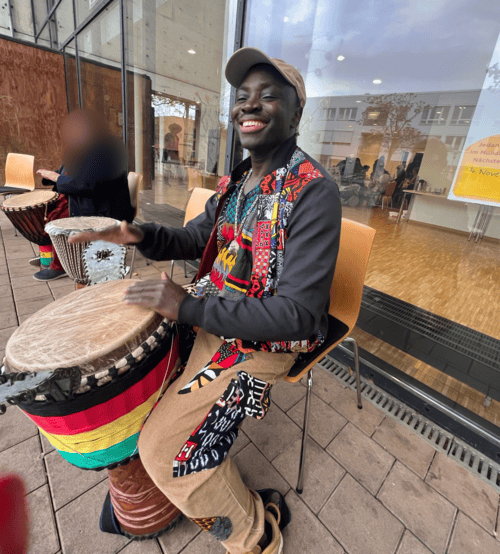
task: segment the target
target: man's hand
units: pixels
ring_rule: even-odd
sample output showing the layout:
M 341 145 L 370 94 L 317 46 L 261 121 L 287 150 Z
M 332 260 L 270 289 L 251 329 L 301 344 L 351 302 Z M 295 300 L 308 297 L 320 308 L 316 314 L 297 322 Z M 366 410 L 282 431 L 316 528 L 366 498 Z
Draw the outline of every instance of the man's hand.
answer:
M 171 321 L 178 321 L 180 304 L 188 293 L 179 285 L 170 280 L 164 272 L 161 275 L 162 281 L 154 280 L 138 281 L 128 288 L 125 294 L 124 301 L 128 304 L 133 304 L 153 309 L 160 314 Z
M 138 243 L 142 241 L 144 237 L 143 231 L 136 225 L 127 223 L 127 221 L 122 221 L 120 225 L 113 225 L 99 231 L 88 231 L 74 234 L 69 237 L 68 242 L 71 244 L 101 240 L 117 244 L 129 245 Z
M 60 176 L 57 172 L 43 169 L 39 169 L 36 173 L 41 175 L 44 178 L 51 181 L 56 182 L 59 176 Z

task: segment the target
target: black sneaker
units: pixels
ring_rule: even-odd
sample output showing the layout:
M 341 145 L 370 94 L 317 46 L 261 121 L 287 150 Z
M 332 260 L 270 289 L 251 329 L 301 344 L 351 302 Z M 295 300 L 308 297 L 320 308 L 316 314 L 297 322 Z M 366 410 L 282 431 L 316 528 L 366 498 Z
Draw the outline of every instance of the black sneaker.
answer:
M 37 267 L 41 266 L 41 261 L 40 257 L 37 257 L 30 259 L 29 262 L 30 265 Z
M 42 281 L 51 281 L 59 279 L 64 277 L 68 274 L 63 270 L 62 271 L 49 269 L 44 269 L 34 274 L 33 277 L 35 280 Z

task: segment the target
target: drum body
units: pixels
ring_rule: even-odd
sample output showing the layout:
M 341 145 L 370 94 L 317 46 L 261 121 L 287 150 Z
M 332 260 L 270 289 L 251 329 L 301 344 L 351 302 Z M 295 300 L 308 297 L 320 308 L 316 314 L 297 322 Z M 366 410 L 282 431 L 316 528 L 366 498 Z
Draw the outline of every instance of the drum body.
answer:
M 31 242 L 41 246 L 47 246 L 51 244 L 50 237 L 44 230 L 47 214 L 52 210 L 56 203 L 59 195 L 55 192 L 42 190 L 37 190 L 10 197 L 3 202 L 2 209 L 11 222 L 22 235 Z
M 148 415 L 169 383 L 179 365 L 178 337 L 166 320 L 154 312 L 121 301 L 126 288 L 131 284 L 127 281 L 113 281 L 78 290 L 50 304 L 26 320 L 13 334 L 7 344 L 4 363 L 6 373 L 48 372 L 62 368 L 71 368 L 72 378 L 58 381 L 55 389 L 45 394 L 37 392 L 18 404 L 65 459 L 79 468 L 99 470 L 108 467 L 110 478 L 110 491 L 115 514 L 123 530 L 131 537 L 144 538 L 166 531 L 180 513 L 156 487 L 147 474 L 138 458 L 137 444 L 139 433 Z M 67 397 L 58 400 L 58 393 Z
M 98 231 L 110 226 L 120 224 L 116 219 L 97 216 L 86 216 L 82 217 L 65 218 L 52 221 L 45 226 L 45 230 L 53 244 L 62 266 L 68 275 L 78 284 L 87 285 L 88 280 L 83 261 L 83 253 L 90 243 L 86 242 L 75 244 L 69 244 L 68 239 L 70 234 L 74 232 L 91 231 Z

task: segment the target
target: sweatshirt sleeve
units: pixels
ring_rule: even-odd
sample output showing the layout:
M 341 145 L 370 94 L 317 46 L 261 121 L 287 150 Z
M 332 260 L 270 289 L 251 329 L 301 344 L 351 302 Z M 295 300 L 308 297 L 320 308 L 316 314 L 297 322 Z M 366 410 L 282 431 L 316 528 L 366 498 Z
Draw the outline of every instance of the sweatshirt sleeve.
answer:
M 173 228 L 167 228 L 154 223 L 148 223 L 141 226 L 145 238 L 137 245 L 141 253 L 150 260 L 195 259 L 200 258 L 214 228 L 218 195 L 213 195 L 206 203 L 204 212 L 197 217 L 187 223 L 185 227 L 179 229 Z
M 289 218 L 288 237 L 285 247 L 283 270 L 279 282 L 276 295 L 265 299 L 245 297 L 238 301 L 215 297 L 200 299 L 188 296 L 182 302 L 179 315 L 179 322 L 200 326 L 210 333 L 220 336 L 259 341 L 306 340 L 320 327 L 320 323 L 325 318 L 329 303 L 329 295 L 339 247 L 341 220 L 341 203 L 337 185 L 328 179 L 322 178 L 308 184 L 297 200 Z

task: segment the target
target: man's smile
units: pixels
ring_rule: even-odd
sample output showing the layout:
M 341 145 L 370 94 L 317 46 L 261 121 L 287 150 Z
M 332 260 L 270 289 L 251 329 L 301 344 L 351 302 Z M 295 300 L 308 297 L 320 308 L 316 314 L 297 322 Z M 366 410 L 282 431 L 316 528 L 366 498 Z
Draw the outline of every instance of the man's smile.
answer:
M 266 126 L 267 126 L 267 122 L 262 121 L 258 120 L 245 120 L 241 122 L 240 123 L 240 129 L 242 133 L 251 133 L 260 131 L 260 130 Z

